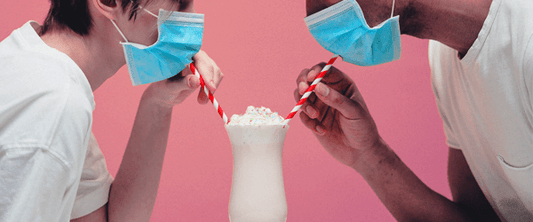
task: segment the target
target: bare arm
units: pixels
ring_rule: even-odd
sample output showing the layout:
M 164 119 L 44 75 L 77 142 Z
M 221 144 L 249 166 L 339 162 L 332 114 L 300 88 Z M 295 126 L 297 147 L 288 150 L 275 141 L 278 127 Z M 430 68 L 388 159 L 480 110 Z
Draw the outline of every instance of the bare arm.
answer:
M 500 221 L 493 208 L 489 203 L 474 177 L 461 150 L 449 148 L 448 165 L 448 178 L 453 200 L 456 203 L 469 214 L 471 218 L 475 218 L 476 221 L 483 221 L 487 222 L 494 221 Z
M 376 149 L 377 153 L 373 152 L 363 157 L 361 162 L 354 167 L 364 178 L 374 191 L 382 202 L 396 219 L 400 221 L 471 221 L 467 214 L 458 205 L 427 187 L 399 158 L 386 144 L 382 143 L 384 147 Z
M 156 198 L 159 183 L 169 130 L 172 108 L 157 108 L 157 105 L 150 101 L 146 92 L 141 100 L 127 147 L 118 172 L 110 190 L 109 201 L 106 205 L 84 217 L 73 220 L 77 222 L 90 221 L 149 221 Z
M 410 170 L 380 137 L 375 124 L 360 93 L 352 80 L 333 66 L 322 82 L 317 85 L 315 92 L 302 107 L 302 112 L 300 116 L 305 126 L 311 129 L 324 148 L 338 161 L 352 168 L 361 174 L 393 216 L 399 221 L 474 221 L 476 214 L 483 214 L 478 209 L 473 209 L 476 213 L 472 214 L 469 208 L 478 204 L 486 206 L 486 200 L 482 199 L 479 193 L 471 192 L 470 203 L 460 199 L 457 204 L 435 192 L 428 187 Z M 457 170 L 452 175 L 451 183 L 456 184 L 452 187 L 459 193 L 468 193 L 479 188 L 472 177 L 467 164 L 462 162 L 454 152 L 450 161 L 450 167 Z M 321 64 L 309 70 L 303 70 L 298 79 L 299 88 L 294 92 L 297 100 L 325 64 Z M 486 216 L 494 219 L 494 214 Z M 462 194 L 463 198 L 469 197 Z
M 141 100 L 127 147 L 125 152 L 119 169 L 111 187 L 109 197 L 109 202 L 104 206 L 92 213 L 84 217 L 74 220 L 78 222 L 87 221 L 149 221 L 155 201 L 159 184 L 160 178 L 170 125 L 172 107 L 163 107 L 154 100 L 151 94 L 152 90 L 148 87 Z
M 138 110 L 129 141 L 118 172 L 111 188 L 108 206 L 109 214 L 109 221 L 149 221 L 153 208 L 157 194 L 163 162 L 169 131 L 172 108 L 154 108 L 158 106 L 143 96 Z
M 173 107 L 187 98 L 199 85 L 199 80 L 187 67 L 182 72 L 182 76 L 174 81 L 166 80 L 151 84 L 144 93 L 141 99 L 127 147 L 115 179 L 110 190 L 108 203 L 90 214 L 72 221 L 78 222 L 113 221 L 149 221 L 151 216 L 157 194 L 167 143 Z M 195 62 L 210 90 L 214 91 L 221 81 L 223 76 L 218 67 L 203 51 L 195 56 Z M 197 97 L 199 103 L 206 103 L 206 96 L 201 94 Z

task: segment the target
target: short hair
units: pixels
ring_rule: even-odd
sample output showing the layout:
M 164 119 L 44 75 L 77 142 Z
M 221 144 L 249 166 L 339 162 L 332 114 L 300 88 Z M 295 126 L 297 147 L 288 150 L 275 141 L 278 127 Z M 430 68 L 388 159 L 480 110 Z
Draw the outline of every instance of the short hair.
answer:
M 51 5 L 48 14 L 44 21 L 40 34 L 43 35 L 47 32 L 53 30 L 61 30 L 70 29 L 79 35 L 84 36 L 88 34 L 93 25 L 89 9 L 87 0 L 50 0 Z M 124 12 L 130 11 L 130 19 L 135 18 L 141 0 L 116 0 L 121 2 L 122 8 Z M 100 0 L 107 5 L 116 5 L 115 0 Z M 150 0 L 146 0 L 147 3 Z

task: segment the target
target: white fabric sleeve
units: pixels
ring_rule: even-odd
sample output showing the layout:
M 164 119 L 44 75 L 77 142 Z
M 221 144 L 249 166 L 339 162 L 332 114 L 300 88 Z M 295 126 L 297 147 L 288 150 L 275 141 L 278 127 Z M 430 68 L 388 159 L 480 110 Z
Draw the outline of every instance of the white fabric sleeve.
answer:
M 0 221 L 4 222 L 13 221 L 29 221 L 38 222 L 59 221 L 63 212 L 57 209 L 65 209 L 70 210 L 70 207 L 65 207 L 61 205 L 65 203 L 64 199 L 66 190 L 70 189 L 72 185 L 69 176 L 69 168 L 68 164 L 45 147 L 38 145 L 12 145 L 8 147 L 0 147 Z
M 431 83 L 435 98 L 438 111 L 443 122 L 443 127 L 446 138 L 446 143 L 450 148 L 461 149 L 458 143 L 454 132 L 449 121 L 446 111 L 446 105 L 441 96 L 449 96 L 444 85 L 444 79 L 450 72 L 454 72 L 452 63 L 455 58 L 457 61 L 457 51 L 439 42 L 432 40 L 429 41 L 428 53 L 429 63 L 431 70 Z
M 71 219 L 75 219 L 87 215 L 105 205 L 108 201 L 110 187 L 113 179 L 108 171 L 104 157 L 92 132 L 87 149 L 87 153 L 82 173 L 78 190 L 76 195 L 76 199 L 74 205 L 71 215 Z

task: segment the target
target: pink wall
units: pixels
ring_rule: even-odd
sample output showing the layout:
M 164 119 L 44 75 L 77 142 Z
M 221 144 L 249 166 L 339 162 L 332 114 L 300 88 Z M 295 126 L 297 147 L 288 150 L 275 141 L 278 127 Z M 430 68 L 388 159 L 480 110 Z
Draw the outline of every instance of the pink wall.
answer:
M 248 105 L 267 106 L 285 117 L 295 104 L 292 93 L 296 86 L 295 81 L 301 70 L 330 58 L 331 54 L 320 47 L 309 34 L 303 21 L 305 14 L 305 0 L 285 1 L 281 0 L 259 1 L 240 0 L 228 1 L 196 0 L 196 11 L 205 14 L 205 35 L 203 49 L 215 60 L 226 75 L 215 96 L 228 115 L 244 112 Z M 401 60 L 375 67 L 359 67 L 340 61 L 334 65 L 347 73 L 355 80 L 365 99 L 383 137 L 405 162 L 429 187 L 450 198 L 446 177 L 446 163 L 447 149 L 430 85 L 430 73 L 427 56 L 427 41 L 404 36 L 402 40 L 403 50 Z M 158 197 L 151 221 L 228 221 L 227 211 L 232 175 L 232 161 L 231 148 L 221 120 L 211 105 L 199 106 L 194 98 L 190 98 L 175 108 L 168 147 Z M 283 162 L 289 221 L 395 221 L 363 179 L 353 170 L 337 162 L 322 148 L 309 130 L 297 118 L 292 121 L 285 143 Z M 140 96 L 146 86 L 132 87 L 125 66 L 118 73 L 95 92 L 96 105 L 93 130 L 106 158 L 110 172 L 116 174 L 127 142 Z M 7 37 L 13 29 L 18 28 L 30 19 L 42 22 L 50 4 L 44 0 L 4 1 L 0 10 L 0 39 Z

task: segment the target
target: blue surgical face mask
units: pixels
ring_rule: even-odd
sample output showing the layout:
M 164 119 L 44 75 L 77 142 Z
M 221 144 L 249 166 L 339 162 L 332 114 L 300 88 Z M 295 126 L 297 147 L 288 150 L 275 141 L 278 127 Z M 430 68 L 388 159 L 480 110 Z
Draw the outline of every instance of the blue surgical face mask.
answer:
M 169 78 L 177 74 L 192 62 L 192 57 L 200 50 L 202 43 L 204 18 L 203 14 L 177 12 L 173 11 L 166 11 L 161 9 L 158 16 L 146 10 L 145 11 L 157 18 L 158 32 L 158 39 L 154 44 L 150 46 L 129 42 L 112 19 L 111 21 L 125 40 L 125 42 L 121 42 L 123 47 L 127 65 L 131 80 L 134 86 L 144 84 L 151 83 Z
M 344 61 L 361 66 L 372 66 L 400 59 L 401 49 L 399 21 L 399 16 L 392 17 L 385 21 L 375 27 L 371 28 L 367 24 L 362 11 L 356 0 L 345 0 L 309 16 L 304 19 L 309 30 L 318 43 L 330 52 L 340 55 Z M 394 0 L 392 9 L 394 9 Z

